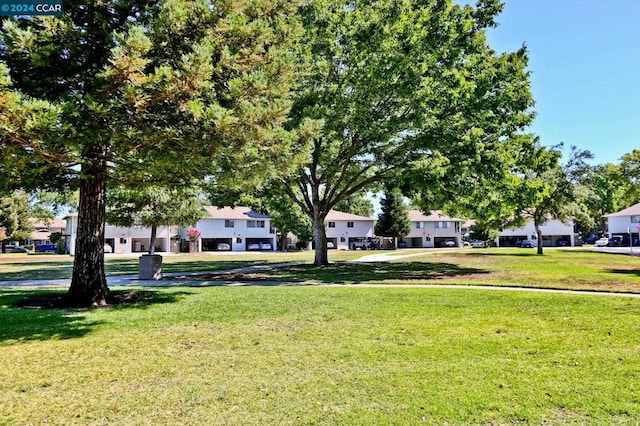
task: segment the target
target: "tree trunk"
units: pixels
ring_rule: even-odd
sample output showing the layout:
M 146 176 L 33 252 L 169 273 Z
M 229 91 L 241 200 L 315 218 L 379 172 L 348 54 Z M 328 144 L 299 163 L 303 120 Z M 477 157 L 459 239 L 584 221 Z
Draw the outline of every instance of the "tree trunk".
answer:
M 157 231 L 157 225 L 152 225 L 151 228 L 151 233 L 149 246 L 148 253 L 149 255 L 153 255 L 155 252 L 155 246 Z
M 67 304 L 74 306 L 92 306 L 105 305 L 109 296 L 109 290 L 107 286 L 104 267 L 104 238 L 105 224 L 107 167 L 105 160 L 100 160 L 91 165 L 83 167 L 80 183 L 78 215 L 78 224 L 72 280 L 66 299 Z
M 542 237 L 542 233 L 538 224 L 535 224 L 535 229 L 537 237 L 537 253 L 538 255 L 542 255 L 543 254 Z
M 327 265 L 329 264 L 328 257 L 327 243 L 326 230 L 324 226 L 324 220 L 325 216 L 320 214 L 319 209 L 314 209 L 313 228 L 315 247 L 315 252 L 314 265 L 318 266 Z

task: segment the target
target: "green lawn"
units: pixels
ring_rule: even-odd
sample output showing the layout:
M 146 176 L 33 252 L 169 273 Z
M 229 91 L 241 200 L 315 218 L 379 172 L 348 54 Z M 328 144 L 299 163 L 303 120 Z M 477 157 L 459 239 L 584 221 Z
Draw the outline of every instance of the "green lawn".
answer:
M 219 279 L 249 281 L 266 281 L 304 283 L 350 284 L 435 284 L 510 286 L 581 290 L 593 290 L 619 292 L 640 292 L 640 258 L 620 255 L 591 252 L 558 250 L 547 250 L 543 256 L 537 256 L 533 250 L 519 249 L 470 249 L 459 251 L 407 251 L 391 252 L 391 256 L 399 258 L 388 263 L 351 263 L 337 262 L 328 267 L 315 267 L 309 264 L 293 267 L 229 274 L 221 277 L 203 276 L 202 279 Z M 418 254 L 407 258 L 399 257 L 407 254 Z M 192 281 L 191 275 L 184 278 Z
M 252 253 L 213 255 L 200 254 L 196 255 L 185 254 L 168 256 L 163 256 L 163 271 L 167 272 L 204 271 L 212 271 L 233 269 L 241 267 L 262 264 L 288 262 L 313 262 L 313 252 L 309 251 L 303 252 L 279 253 L 264 253 L 260 252 Z M 56 279 L 71 278 L 73 261 L 73 257 L 65 255 L 24 255 L 0 254 L 0 281 L 35 279 Z M 105 259 L 105 267 L 107 275 L 138 274 L 138 258 L 134 256 L 127 258 L 117 258 L 107 255 Z M 352 259 L 362 256 L 363 252 L 345 251 L 339 251 L 333 250 L 331 254 L 331 260 L 342 261 Z
M 14 303 L 44 291 L 0 289 L 0 424 L 191 424 L 196 425 L 333 424 L 637 424 L 640 413 L 640 298 L 459 289 L 366 287 L 280 286 L 276 282 L 321 283 L 504 285 L 640 292 L 640 258 L 550 249 L 542 258 L 527 250 L 471 249 L 460 251 L 386 251 L 397 258 L 390 263 L 344 263 L 369 252 L 331 252 L 332 266 L 320 269 L 307 265 L 223 277 L 256 282 L 255 286 L 176 287 L 139 289 L 142 298 L 137 304 L 101 309 L 75 310 L 17 308 Z M 223 257 L 195 256 L 165 257 L 165 270 L 183 271 L 223 269 L 254 264 L 312 261 L 312 252 L 284 254 L 261 254 Z M 70 258 L 51 256 L 25 260 L 2 258 L 0 277 L 58 277 L 69 273 Z M 137 259 L 107 261 L 111 273 L 135 273 Z
M 631 298 L 415 288 L 277 287 L 248 287 L 168 288 L 146 291 L 143 303 L 127 307 L 71 311 L 18 309 L 10 304 L 32 292 L 8 290 L 0 292 L 0 395 L 0 424 L 234 424 L 251 425 L 278 424 L 635 424 L 640 415 L 640 300 Z

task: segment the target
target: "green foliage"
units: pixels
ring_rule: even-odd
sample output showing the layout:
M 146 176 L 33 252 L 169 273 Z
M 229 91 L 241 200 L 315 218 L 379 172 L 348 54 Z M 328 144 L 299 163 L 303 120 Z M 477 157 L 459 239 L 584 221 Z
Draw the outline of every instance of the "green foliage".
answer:
M 620 210 L 640 202 L 640 149 L 634 149 L 631 153 L 625 154 L 622 158 L 619 167 L 619 173 L 621 188 L 621 195 L 619 203 Z
M 592 158 L 592 154 L 588 151 L 578 150 L 575 146 L 571 148 L 570 156 L 564 164 L 560 164 L 561 153 L 558 148 L 547 148 L 539 146 L 526 168 L 522 169 L 518 185 L 513 187 L 516 210 L 509 224 L 514 227 L 521 226 L 527 221 L 533 221 L 538 236 L 538 240 L 542 242 L 540 225 L 550 219 L 555 219 L 565 222 L 575 219 L 585 222 L 589 221 L 587 202 L 587 194 L 583 191 L 585 187 L 581 184 L 587 181 L 591 168 L 585 161 Z M 543 254 L 542 244 L 538 244 L 538 254 Z
M 484 223 L 476 221 L 469 229 L 470 239 L 475 240 L 487 242 L 491 242 L 495 240 L 499 235 L 499 231 L 498 227 L 494 224 Z
M 146 227 L 175 225 L 186 226 L 196 224 L 204 215 L 197 187 L 167 187 L 155 185 L 148 185 L 141 187 L 126 187 L 120 186 L 109 189 L 107 195 L 108 199 L 107 222 L 113 225 L 128 227 L 135 225 L 141 225 Z
M 370 199 L 367 198 L 366 193 L 360 192 L 339 200 L 334 207 L 335 210 L 348 213 L 365 217 L 371 217 L 374 213 L 374 209 L 373 204 Z
M 375 234 L 379 236 L 390 237 L 403 237 L 409 234 L 411 230 L 410 223 L 408 217 L 407 207 L 405 206 L 402 193 L 398 190 L 389 190 L 381 200 L 381 212 L 378 217 L 375 227 Z
M 0 227 L 5 230 L 6 239 L 13 241 L 19 241 L 28 240 L 33 229 L 30 220 L 31 216 L 29 208 L 29 197 L 25 192 L 19 191 L 15 191 L 9 195 L 0 197 Z
M 489 174 L 508 159 L 511 146 L 502 141 L 530 122 L 532 101 L 529 89 L 525 50 L 497 55 L 486 43 L 485 30 L 495 25 L 494 17 L 501 9 L 499 1 L 482 1 L 476 8 L 439 1 L 358 1 L 318 0 L 304 4 L 300 14 L 305 30 L 299 52 L 304 65 L 291 114 L 290 126 L 301 129 L 300 140 L 309 147 L 308 157 L 296 178 L 282 182 L 287 193 L 315 222 L 317 250 L 324 250 L 320 224 L 336 203 L 364 190 L 376 189 L 383 182 L 398 179 L 403 182 L 403 188 L 424 206 L 444 192 L 440 189 L 458 187 L 469 174 Z M 318 262 L 326 263 L 326 255 L 319 254 Z
M 66 2 L 63 17 L 28 17 L 2 18 L 0 38 L 0 191 L 3 187 L 79 189 L 77 263 L 71 289 L 84 304 L 92 293 L 91 303 L 103 303 L 106 290 L 102 256 L 106 182 L 113 181 L 127 185 L 155 183 L 176 185 L 222 170 L 237 171 L 239 163 L 248 169 L 272 172 L 273 167 L 257 167 L 276 157 L 286 164 L 292 138 L 282 127 L 290 104 L 289 89 L 295 70 L 292 66 L 292 44 L 297 38 L 298 27 L 293 18 L 296 2 L 171 0 L 152 2 L 129 0 L 90 3 Z

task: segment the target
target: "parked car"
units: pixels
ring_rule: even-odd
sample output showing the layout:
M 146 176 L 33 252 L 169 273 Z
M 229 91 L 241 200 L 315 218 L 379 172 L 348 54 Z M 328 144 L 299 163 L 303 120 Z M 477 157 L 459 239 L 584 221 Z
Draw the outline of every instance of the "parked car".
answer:
M 247 245 L 247 250 L 260 250 L 260 244 L 258 243 L 251 243 Z
M 227 251 L 231 250 L 231 248 L 230 244 L 226 243 L 217 243 L 216 248 L 219 251 Z
M 264 243 L 260 243 L 260 250 L 272 250 L 272 247 L 270 243 L 266 243 L 262 242 Z
M 440 243 L 440 247 L 456 247 L 456 242 L 452 240 L 447 240 Z
M 584 241 L 585 244 L 595 244 L 598 239 L 596 236 L 591 236 L 587 238 Z
M 407 242 L 403 241 L 399 241 L 398 244 L 398 248 L 407 248 L 408 245 Z
M 27 253 L 30 251 L 26 249 L 26 248 L 18 246 L 12 245 L 6 245 L 5 248 L 6 253 Z
M 106 243 L 105 242 L 103 249 L 104 253 L 113 253 L 113 249 L 111 245 Z
M 537 247 L 537 243 L 533 240 L 522 240 L 519 245 L 519 247 L 526 248 L 533 248 Z
M 595 241 L 595 245 L 598 247 L 604 247 L 608 245 L 609 241 L 609 240 L 606 236 Z
M 614 236 L 609 239 L 607 246 L 615 247 L 619 247 L 624 245 L 628 246 L 628 239 L 626 244 L 624 244 L 624 240 L 623 237 L 619 236 Z
M 35 246 L 35 252 L 49 252 L 51 251 L 55 252 L 57 248 L 57 245 L 55 244 L 40 244 Z
M 373 241 L 369 238 L 358 238 L 350 243 L 350 249 L 354 250 L 358 249 L 358 248 L 362 250 L 373 249 L 375 248 Z
M 335 249 L 335 244 L 333 242 L 329 241 L 327 243 L 327 249 Z
M 473 248 L 486 248 L 487 246 L 486 242 L 484 241 L 477 240 L 473 240 L 471 241 L 470 242 L 470 246 Z
M 568 246 L 569 246 L 569 241 L 565 240 L 566 239 L 562 239 L 557 241 L 557 246 L 561 247 Z

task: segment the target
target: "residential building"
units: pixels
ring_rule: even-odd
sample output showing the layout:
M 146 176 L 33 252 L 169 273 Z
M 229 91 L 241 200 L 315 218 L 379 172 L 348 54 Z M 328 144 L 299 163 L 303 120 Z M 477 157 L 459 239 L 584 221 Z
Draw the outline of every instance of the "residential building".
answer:
M 567 223 L 554 219 L 550 219 L 541 224 L 540 227 L 542 234 L 542 246 L 546 247 L 565 246 L 576 246 L 576 241 L 574 229 L 574 225 L 572 220 Z M 534 224 L 531 219 L 523 227 L 511 229 L 502 229 L 496 241 L 496 245 L 502 247 L 513 247 L 518 246 L 520 242 L 526 240 L 535 241 L 536 246 L 538 243 Z
M 151 228 L 143 226 L 122 227 L 105 224 L 105 252 L 122 254 L 129 253 L 141 253 L 148 252 L 150 242 Z M 177 251 L 177 244 L 178 228 L 174 226 L 159 226 L 156 233 L 155 251 L 160 252 L 164 252 Z M 65 244 L 68 253 L 73 255 L 75 251 L 78 222 L 78 216 L 76 212 L 65 216 L 66 223 Z
M 609 238 L 620 237 L 628 243 L 630 237 L 635 246 L 640 239 L 640 203 L 636 204 L 631 206 L 618 212 L 606 215 L 608 223 L 608 228 Z
M 30 235 L 29 241 L 26 243 L 29 245 L 51 244 L 50 237 L 52 233 L 60 232 L 63 236 L 65 233 L 66 225 L 65 221 L 59 218 L 54 218 L 50 220 L 43 220 L 34 218 L 29 220 L 34 229 L 34 230 Z
M 276 250 L 276 232 L 271 226 L 270 216 L 254 212 L 248 207 L 227 207 L 205 206 L 206 216 L 192 227 L 201 232 L 201 236 L 198 245 L 198 251 L 222 251 L 271 250 Z M 181 239 L 186 240 L 186 233 L 187 227 L 180 231 Z
M 462 238 L 461 227 L 465 220 L 444 215 L 441 211 L 432 211 L 428 216 L 418 210 L 409 210 L 408 215 L 411 227 L 411 232 L 400 240 L 399 245 L 408 247 L 419 248 L 424 248 L 445 247 L 453 243 L 458 248 L 462 243 Z
M 366 217 L 334 210 L 330 210 L 325 219 L 325 225 L 328 247 L 344 250 L 350 249 L 353 243 L 364 238 L 372 238 L 374 229 L 374 218 Z

